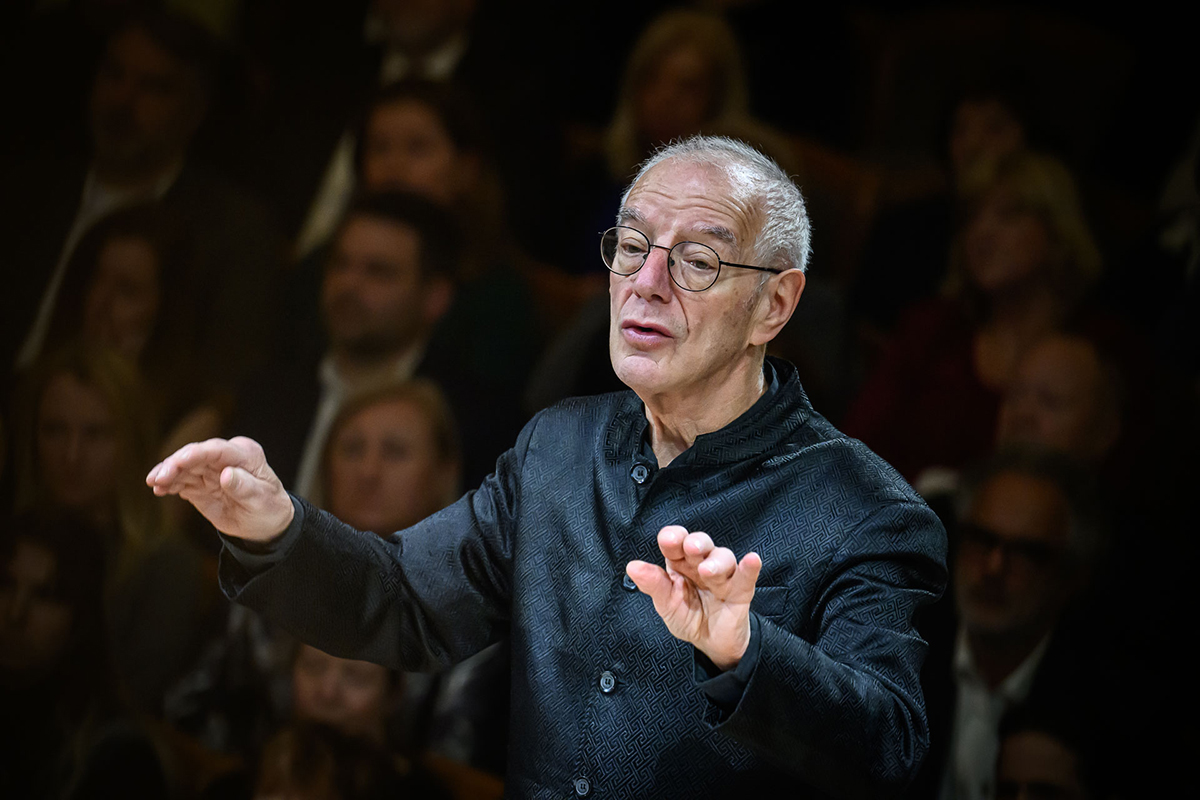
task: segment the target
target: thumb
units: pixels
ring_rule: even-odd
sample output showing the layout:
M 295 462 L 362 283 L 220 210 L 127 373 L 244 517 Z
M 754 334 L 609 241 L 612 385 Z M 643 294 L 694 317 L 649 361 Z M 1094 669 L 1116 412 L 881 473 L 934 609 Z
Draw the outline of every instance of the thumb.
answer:
M 221 471 L 219 483 L 222 489 L 234 499 L 245 499 L 253 492 L 253 476 L 240 467 L 228 466 Z
M 638 560 L 628 562 L 626 572 L 641 592 L 648 595 L 654 600 L 656 607 L 661 603 L 665 603 L 669 598 L 674 584 L 665 570 L 657 565 Z

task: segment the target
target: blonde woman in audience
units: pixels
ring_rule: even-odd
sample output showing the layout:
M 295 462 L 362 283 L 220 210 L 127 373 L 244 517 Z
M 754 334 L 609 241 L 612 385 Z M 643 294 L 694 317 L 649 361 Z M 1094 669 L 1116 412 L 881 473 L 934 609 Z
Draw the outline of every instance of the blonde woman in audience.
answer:
M 347 401 L 333 422 L 321 462 L 320 492 L 316 501 L 356 527 L 386 537 L 447 506 L 459 496 L 460 448 L 456 424 L 443 394 L 432 381 L 417 379 L 411 381 L 386 383 L 376 386 Z
M 1000 397 L 1025 350 L 1049 333 L 1070 330 L 1090 336 L 1109 324 L 1084 301 L 1101 273 L 1101 257 L 1087 225 L 1071 174 L 1057 159 L 1040 153 L 1020 152 L 1001 162 L 995 181 L 976 199 L 952 246 L 948 277 L 941 296 L 909 309 L 874 374 L 868 379 L 842 426 L 847 433 L 863 440 L 911 481 L 919 482 L 923 472 L 934 467 L 956 469 L 991 450 Z
M 197 552 L 173 532 L 159 506 L 145 498 L 137 476 L 155 459 L 159 444 L 154 417 L 134 366 L 116 351 L 74 344 L 49 356 L 32 370 L 21 389 L 16 429 L 16 508 L 65 508 L 84 517 L 101 533 L 105 560 L 95 568 L 103 571 L 109 643 L 120 680 L 133 706 L 153 714 L 160 713 L 164 692 L 171 681 L 185 670 L 196 652 L 214 597 Z

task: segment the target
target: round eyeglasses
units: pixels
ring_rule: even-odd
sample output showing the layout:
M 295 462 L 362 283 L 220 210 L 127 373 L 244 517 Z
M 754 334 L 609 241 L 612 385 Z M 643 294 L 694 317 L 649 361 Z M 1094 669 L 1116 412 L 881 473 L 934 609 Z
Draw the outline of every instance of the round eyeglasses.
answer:
M 626 276 L 636 273 L 645 263 L 652 249 L 666 250 L 668 271 L 673 282 L 682 289 L 692 292 L 701 292 L 715 284 L 722 266 L 727 266 L 779 274 L 783 270 L 722 261 L 714 249 L 701 243 L 686 241 L 680 242 L 669 248 L 652 244 L 644 234 L 636 229 L 624 226 L 615 226 L 601 234 L 601 255 L 606 267 L 615 274 Z

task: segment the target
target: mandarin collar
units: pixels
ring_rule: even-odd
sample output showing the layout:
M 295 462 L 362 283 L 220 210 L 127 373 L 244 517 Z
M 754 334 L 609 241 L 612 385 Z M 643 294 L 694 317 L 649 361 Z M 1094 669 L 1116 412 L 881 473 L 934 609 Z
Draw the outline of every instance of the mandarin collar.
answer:
M 748 410 L 723 428 L 698 436 L 691 447 L 671 462 L 669 469 L 678 466 L 716 466 L 742 461 L 773 449 L 810 418 L 812 407 L 800 383 L 796 368 L 787 361 L 768 356 L 764 363 L 764 377 L 768 388 Z M 648 427 L 643 402 L 630 390 L 606 430 L 605 443 L 606 460 L 616 463 L 625 463 L 639 452 Z

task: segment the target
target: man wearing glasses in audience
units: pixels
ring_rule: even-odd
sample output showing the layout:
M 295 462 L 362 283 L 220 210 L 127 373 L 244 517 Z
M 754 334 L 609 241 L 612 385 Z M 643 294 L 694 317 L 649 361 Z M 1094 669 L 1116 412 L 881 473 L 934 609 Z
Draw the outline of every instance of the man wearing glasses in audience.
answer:
M 937 648 L 924 674 L 933 744 L 928 762 L 916 784 L 917 796 L 984 800 L 995 796 L 994 773 L 999 745 L 1001 719 L 1007 710 L 1021 705 L 1037 708 L 1049 702 L 1069 709 L 1085 728 L 1092 711 L 1103 705 L 1106 726 L 1118 714 L 1112 702 L 1120 682 L 1105 674 L 1106 662 L 1071 607 L 1091 582 L 1102 543 L 1099 510 L 1088 474 L 1065 456 L 1040 449 L 1024 447 L 1002 451 L 974 472 L 960 497 L 952 575 L 954 606 L 957 617 L 949 648 Z M 931 640 L 942 640 L 930 631 Z
M 506 790 L 512 797 L 725 797 L 787 785 L 798 795 L 877 797 L 901 792 L 924 755 L 928 739 L 919 674 L 926 647 L 912 625 L 916 611 L 939 596 L 945 584 L 945 534 L 936 517 L 896 473 L 858 442 L 845 438 L 811 408 L 791 364 L 765 356 L 767 346 L 792 316 L 803 290 L 809 250 L 808 219 L 799 190 L 775 164 L 741 142 L 700 136 L 668 146 L 647 161 L 623 198 L 616 227 L 601 236 L 601 255 L 610 272 L 610 351 L 616 375 L 633 390 L 565 401 L 536 415 L 481 486 L 441 513 L 387 539 L 360 534 L 282 490 L 258 445 L 245 438 L 190 444 L 155 467 L 146 478 L 157 494 L 181 493 L 225 534 L 220 583 L 229 597 L 258 609 L 304 640 L 331 653 L 413 670 L 459 661 L 505 635 L 513 646 L 512 716 Z

